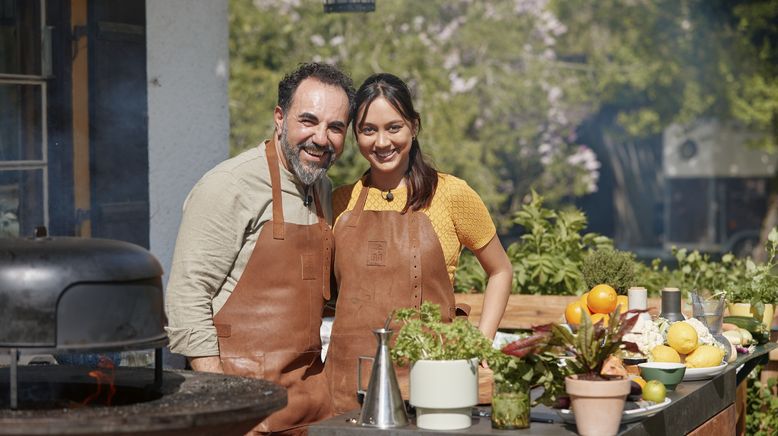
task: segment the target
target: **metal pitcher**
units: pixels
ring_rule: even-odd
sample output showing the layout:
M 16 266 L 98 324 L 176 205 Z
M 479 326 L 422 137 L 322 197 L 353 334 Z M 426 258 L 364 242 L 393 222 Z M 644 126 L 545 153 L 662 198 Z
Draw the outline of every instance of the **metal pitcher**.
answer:
M 358 356 L 357 375 L 357 393 L 365 396 L 358 422 L 362 426 L 381 428 L 403 427 L 407 425 L 408 421 L 403 400 L 389 351 L 389 341 L 393 331 L 386 328 L 381 328 L 372 330 L 378 342 L 377 350 L 374 358 L 362 356 Z M 372 371 L 367 391 L 363 390 L 362 383 L 361 364 L 363 360 L 373 360 Z

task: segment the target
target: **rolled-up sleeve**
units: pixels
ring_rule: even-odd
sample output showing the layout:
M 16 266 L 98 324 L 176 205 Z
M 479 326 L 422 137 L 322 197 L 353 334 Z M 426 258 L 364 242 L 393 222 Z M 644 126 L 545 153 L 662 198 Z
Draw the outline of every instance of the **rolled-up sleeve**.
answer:
M 213 321 L 213 298 L 219 292 L 229 275 L 242 246 L 246 229 L 257 216 L 251 216 L 244 194 L 247 189 L 229 173 L 216 171 L 205 175 L 192 190 L 184 204 L 182 220 L 177 239 L 166 293 L 167 329 L 171 351 L 191 357 L 213 356 L 219 354 L 218 342 Z

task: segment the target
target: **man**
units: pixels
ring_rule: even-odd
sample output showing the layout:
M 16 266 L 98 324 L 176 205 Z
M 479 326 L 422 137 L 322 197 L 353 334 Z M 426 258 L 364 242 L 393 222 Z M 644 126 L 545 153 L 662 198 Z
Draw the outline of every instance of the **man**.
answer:
M 306 425 L 331 415 L 331 402 L 324 378 L 319 331 L 324 299 L 329 299 L 332 252 L 330 181 L 323 175 L 343 150 L 353 102 L 354 91 L 351 79 L 330 65 L 312 63 L 302 65 L 278 84 L 278 105 L 274 111 L 274 134 L 272 139 L 216 166 L 199 181 L 187 197 L 172 264 L 166 299 L 171 351 L 187 356 L 193 369 L 261 378 L 276 382 L 288 389 L 288 405 L 261 423 L 254 431 L 304 433 Z

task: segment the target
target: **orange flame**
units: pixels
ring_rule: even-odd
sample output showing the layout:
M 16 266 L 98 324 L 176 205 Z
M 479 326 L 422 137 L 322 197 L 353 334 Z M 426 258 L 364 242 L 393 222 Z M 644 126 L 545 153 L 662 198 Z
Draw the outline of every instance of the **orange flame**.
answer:
M 97 365 L 98 369 L 87 372 L 90 377 L 94 378 L 97 384 L 96 391 L 85 399 L 82 403 L 85 406 L 90 403 L 101 395 L 103 385 L 107 383 L 108 387 L 106 401 L 106 405 L 111 407 L 111 402 L 116 390 L 114 383 L 115 375 L 114 370 L 115 366 L 111 359 L 101 355 Z

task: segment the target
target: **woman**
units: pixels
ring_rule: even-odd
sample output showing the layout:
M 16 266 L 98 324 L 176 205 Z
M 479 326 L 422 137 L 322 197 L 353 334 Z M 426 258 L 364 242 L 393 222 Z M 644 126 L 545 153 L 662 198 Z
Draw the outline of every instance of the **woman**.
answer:
M 338 188 L 333 195 L 333 212 L 338 219 L 335 226 L 335 273 L 339 291 L 334 324 L 326 363 L 336 410 L 341 413 L 358 407 L 356 369 L 358 356 L 372 356 L 377 348 L 371 329 L 383 326 L 393 309 L 420 305 L 422 300 L 440 304 L 443 319 L 450 320 L 457 315 L 453 291 L 453 278 L 462 245 L 472 250 L 489 276 L 479 328 L 487 338 L 493 338 L 506 306 L 512 278 L 512 267 L 496 234 L 496 229 L 480 197 L 463 181 L 451 175 L 439 173 L 424 160 L 417 137 L 421 129 L 421 118 L 414 108 L 409 90 L 402 80 L 390 74 L 377 74 L 368 78 L 357 92 L 353 127 L 360 153 L 371 163 L 368 172 L 356 183 Z M 362 389 L 366 388 L 368 370 L 363 372 Z

